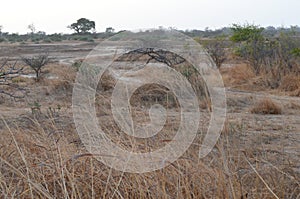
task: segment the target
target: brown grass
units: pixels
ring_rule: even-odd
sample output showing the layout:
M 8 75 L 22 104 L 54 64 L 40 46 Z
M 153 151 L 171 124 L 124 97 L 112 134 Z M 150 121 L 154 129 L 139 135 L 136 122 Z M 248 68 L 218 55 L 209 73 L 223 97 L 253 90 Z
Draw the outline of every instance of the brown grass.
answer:
M 229 67 L 221 68 L 220 72 L 221 71 L 226 88 L 229 87 L 243 90 L 256 91 L 269 91 L 272 89 L 279 89 L 275 92 L 282 91 L 287 95 L 294 96 L 300 96 L 300 79 L 299 75 L 291 73 L 291 74 L 284 76 L 281 80 L 277 80 L 272 74 L 268 73 L 262 73 L 256 76 L 251 67 L 247 64 L 243 63 L 239 63 Z
M 287 104 L 287 108 L 294 110 L 300 110 L 300 104 L 294 101 L 291 101 Z
M 223 76 L 223 79 L 225 86 L 236 87 L 240 87 L 244 85 L 245 86 L 249 85 L 250 80 L 255 77 L 255 75 L 253 71 L 249 65 L 245 64 L 236 64 L 238 65 L 234 65 L 229 68 L 225 68 L 221 69 L 221 72 Z
M 279 87 L 279 90 L 286 92 L 287 92 L 288 95 L 295 96 L 300 96 L 300 77 L 296 75 L 287 75 L 282 79 L 281 84 Z
M 65 133 L 46 133 L 55 130 L 59 125 L 49 121 L 40 121 L 28 118 L 32 123 L 27 131 L 17 127 L 11 128 L 2 121 L 3 126 L 0 153 L 0 161 L 1 165 L 0 172 L 1 177 L 0 182 L 1 197 L 6 198 L 94 198 L 212 198 L 241 198 L 247 195 L 251 198 L 273 198 L 277 197 L 294 198 L 300 193 L 297 182 L 297 175 L 284 167 L 265 167 L 265 154 L 260 158 L 253 149 L 245 151 L 239 147 L 239 142 L 236 136 L 236 129 L 232 123 L 227 123 L 214 151 L 207 157 L 201 160 L 198 159 L 198 139 L 180 159 L 163 169 L 149 173 L 137 174 L 125 173 L 108 168 L 81 147 L 75 145 Z
M 52 96 L 52 98 L 57 98 L 54 100 L 59 101 L 71 101 L 72 91 L 76 76 L 76 70 L 73 68 L 69 66 L 65 65 L 52 64 L 50 65 L 46 66 L 44 75 L 42 76 L 53 75 L 57 78 L 51 79 L 47 79 L 46 77 L 42 78 L 39 82 L 32 84 L 36 87 L 30 90 L 33 92 L 38 89 L 35 88 L 38 87 L 42 88 L 46 96 Z
M 186 153 L 176 161 L 163 169 L 152 172 L 141 174 L 126 173 L 112 169 L 100 162 L 84 148 L 77 134 L 70 111 L 63 106 L 61 110 L 49 111 L 43 104 L 41 112 L 34 114 L 29 113 L 4 119 L 0 118 L 0 131 L 1 135 L 0 146 L 0 198 L 141 198 L 197 198 L 201 199 L 212 198 L 296 198 L 300 196 L 299 184 L 300 176 L 293 168 L 297 168 L 296 157 L 284 156 L 287 163 L 280 161 L 274 154 L 280 154 L 282 150 L 274 149 L 267 151 L 264 146 L 258 147 L 253 144 L 262 142 L 250 142 L 250 146 L 239 138 L 246 130 L 243 125 L 227 122 L 220 138 L 212 152 L 206 158 L 198 159 L 199 147 L 206 131 L 200 129 L 196 139 Z M 45 80 L 33 86 L 38 87 L 49 87 L 49 98 L 53 98 L 54 102 L 68 101 L 71 99 L 65 98 L 66 92 L 71 93 L 75 73 L 71 73 L 66 65 L 62 68 L 54 67 L 49 70 L 59 76 L 60 80 Z M 113 119 L 109 110 L 103 109 L 98 120 L 103 122 L 108 134 L 119 138 L 118 143 L 126 148 L 132 139 L 119 136 L 120 132 L 108 124 Z M 98 102 L 103 104 L 102 108 L 109 108 L 110 98 L 105 95 Z M 138 109 L 137 114 L 138 119 L 145 120 L 145 114 L 141 114 Z M 155 146 L 150 142 L 144 142 L 146 149 Z M 166 126 L 171 130 L 177 124 L 169 122 Z M 158 138 L 159 146 L 164 145 L 167 140 Z M 114 82 L 109 77 L 106 89 L 110 91 L 110 84 Z M 137 91 L 135 100 L 140 99 Z M 200 116 L 205 118 L 206 111 Z M 267 102 L 269 107 L 271 102 Z
M 269 98 L 265 98 L 259 101 L 255 104 L 254 105 L 251 109 L 251 113 L 260 114 L 280 114 L 282 113 L 282 109 L 279 105 L 274 102 Z

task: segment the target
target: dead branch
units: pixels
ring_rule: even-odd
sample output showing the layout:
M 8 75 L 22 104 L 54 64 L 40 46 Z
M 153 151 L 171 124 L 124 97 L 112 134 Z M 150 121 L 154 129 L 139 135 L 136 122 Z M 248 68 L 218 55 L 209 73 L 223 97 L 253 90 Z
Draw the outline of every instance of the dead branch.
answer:
M 162 63 L 166 63 L 165 64 L 171 67 L 178 64 L 185 62 L 185 59 L 182 57 L 176 54 L 160 49 L 155 50 L 154 48 L 140 48 L 126 53 L 117 59 L 117 61 L 124 61 L 124 60 L 133 62 L 138 60 L 142 58 L 143 57 L 145 57 L 147 65 L 150 61 L 156 60 L 155 61 Z
M 26 89 L 22 88 L 21 88 L 16 84 L 13 83 L 13 79 L 20 76 L 21 75 L 23 71 L 23 67 L 17 67 L 17 61 L 16 61 L 12 63 L 6 58 L 1 61 L 0 68 L 0 94 L 2 94 L 11 97 L 15 99 L 22 98 L 24 97 L 26 93 Z

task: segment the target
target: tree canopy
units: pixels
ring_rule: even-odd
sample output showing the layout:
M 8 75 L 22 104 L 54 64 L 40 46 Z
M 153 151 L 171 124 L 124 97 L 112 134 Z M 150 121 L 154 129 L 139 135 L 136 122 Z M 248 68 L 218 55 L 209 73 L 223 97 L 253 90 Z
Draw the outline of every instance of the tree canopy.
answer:
M 260 38 L 262 35 L 261 33 L 263 32 L 264 28 L 256 26 L 257 25 L 251 25 L 247 24 L 243 26 L 237 24 L 233 24 L 233 25 L 231 28 L 231 29 L 233 32 L 233 34 L 230 39 L 235 42 L 241 42 L 245 41 L 247 42 L 252 40 L 256 40 Z
M 73 23 L 67 27 L 73 30 L 77 33 L 79 34 L 83 34 L 87 33 L 92 30 L 95 30 L 95 22 L 85 18 L 82 18 L 78 19 L 76 23 Z

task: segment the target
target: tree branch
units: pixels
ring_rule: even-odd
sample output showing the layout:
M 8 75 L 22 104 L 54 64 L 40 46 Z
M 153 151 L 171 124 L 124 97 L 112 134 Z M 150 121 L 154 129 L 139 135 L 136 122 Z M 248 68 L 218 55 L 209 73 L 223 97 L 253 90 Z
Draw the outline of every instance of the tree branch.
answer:
M 10 63 L 8 59 L 4 59 L 0 65 L 0 94 L 2 94 L 11 97 L 15 99 L 23 98 L 25 96 L 26 92 L 26 90 L 17 86 L 18 85 L 13 84 L 13 79 L 17 77 L 22 73 L 23 69 L 23 67 L 17 68 L 17 61 L 16 61 L 12 64 Z

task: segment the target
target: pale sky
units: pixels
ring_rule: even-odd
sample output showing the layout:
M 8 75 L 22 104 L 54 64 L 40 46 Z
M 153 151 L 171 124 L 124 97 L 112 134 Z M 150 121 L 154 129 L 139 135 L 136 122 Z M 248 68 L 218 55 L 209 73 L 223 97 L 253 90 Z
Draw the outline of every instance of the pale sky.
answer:
M 44 31 L 48 33 L 68 33 L 72 32 L 66 27 L 81 17 L 96 21 L 96 31 L 104 31 L 106 27 L 112 27 L 118 30 L 132 30 L 148 28 L 168 27 L 172 27 L 184 30 L 187 29 L 203 29 L 206 27 L 213 29 L 231 25 L 233 23 L 255 23 L 256 25 L 267 26 L 271 25 L 277 27 L 281 26 L 300 25 L 300 0 L 197 0 L 150 0 L 146 1 L 140 0 L 85 0 L 81 1 L 75 0 L 46 0 L 1 0 L 0 23 L 3 27 L 3 32 L 20 33 L 20 34 L 29 32 L 27 25 L 33 23 L 38 31 Z

